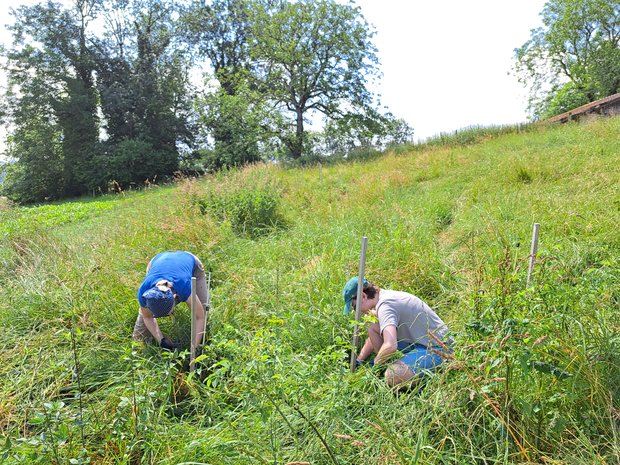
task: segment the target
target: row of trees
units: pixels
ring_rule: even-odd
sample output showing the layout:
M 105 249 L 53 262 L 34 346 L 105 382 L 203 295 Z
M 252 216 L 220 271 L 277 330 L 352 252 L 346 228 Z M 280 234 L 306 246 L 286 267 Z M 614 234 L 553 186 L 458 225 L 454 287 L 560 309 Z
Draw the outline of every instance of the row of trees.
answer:
M 530 99 L 530 109 L 534 118 L 544 119 L 607 96 L 620 92 L 620 0 L 549 0 L 545 5 L 541 14 L 543 26 L 531 31 L 531 38 L 515 51 L 516 70 L 521 81 L 529 87 Z
M 17 201 L 28 202 L 74 196 L 107 188 L 111 181 L 123 187 L 169 176 L 189 166 L 211 169 L 274 158 L 301 160 L 321 155 L 345 154 L 359 146 L 377 146 L 409 140 L 413 132 L 405 122 L 379 110 L 379 102 L 368 86 L 379 74 L 372 29 L 356 6 L 332 0 L 220 0 L 206 1 L 140 0 L 71 0 L 70 4 L 50 2 L 14 9 L 13 45 L 4 51 L 8 85 L 3 97 L 3 123 L 10 128 L 7 153 L 14 161 L 7 170 L 3 191 Z M 325 119 L 322 133 L 308 132 L 308 122 L 319 116 Z M 199 68 L 210 71 L 202 88 L 190 79 Z

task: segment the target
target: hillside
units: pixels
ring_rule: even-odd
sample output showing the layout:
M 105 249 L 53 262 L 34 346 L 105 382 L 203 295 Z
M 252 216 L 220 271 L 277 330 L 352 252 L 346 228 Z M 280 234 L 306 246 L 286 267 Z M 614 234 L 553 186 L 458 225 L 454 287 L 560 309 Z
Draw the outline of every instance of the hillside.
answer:
M 441 464 L 531 463 L 552 464 L 607 464 L 620 462 L 620 330 L 617 317 L 620 305 L 620 118 L 578 125 L 541 128 L 493 137 L 471 145 L 410 149 L 369 161 L 301 169 L 257 166 L 142 192 L 26 209 L 0 209 L 1 340 L 0 431 L 3 463 L 185 464 Z M 363 368 L 350 375 L 347 357 L 353 325 L 342 314 L 342 285 L 357 272 L 361 236 L 369 237 L 365 275 L 383 288 L 407 290 L 423 298 L 449 325 L 456 341 L 455 360 L 407 390 L 392 392 L 372 368 Z M 208 341 L 194 376 L 185 372 L 183 359 L 150 346 L 132 345 L 130 337 L 137 310 L 135 293 L 150 257 L 165 249 L 191 250 L 212 270 L 214 279 Z M 164 333 L 189 343 L 189 311 L 181 304 L 174 318 L 160 321 Z M 539 255 L 531 289 L 525 287 L 532 223 L 541 223 Z

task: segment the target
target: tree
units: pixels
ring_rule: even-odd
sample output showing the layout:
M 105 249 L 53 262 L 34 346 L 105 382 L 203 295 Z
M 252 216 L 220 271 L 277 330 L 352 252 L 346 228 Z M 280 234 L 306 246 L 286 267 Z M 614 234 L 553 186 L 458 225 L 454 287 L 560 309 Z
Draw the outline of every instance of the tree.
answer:
M 532 30 L 531 38 L 515 52 L 516 63 L 515 68 L 520 80 L 530 88 L 530 110 L 535 118 L 548 117 L 571 108 L 574 103 L 587 103 L 620 91 L 620 0 L 549 0 L 545 5 L 542 12 L 543 27 Z
M 182 16 L 186 39 L 193 47 L 199 60 L 208 60 L 218 87 L 196 102 L 202 125 L 210 134 L 204 140 L 213 140 L 208 145 L 213 148 L 202 152 L 208 153 L 206 168 L 210 170 L 252 162 L 261 158 L 260 140 L 265 136 L 259 115 L 262 111 L 263 105 L 262 99 L 248 88 L 249 77 L 252 72 L 252 63 L 250 55 L 251 15 L 256 4 L 268 9 L 269 0 L 238 0 L 215 0 L 207 4 L 203 1 L 194 1 L 184 12 Z M 212 77 L 207 74 L 207 81 Z
M 181 53 L 173 46 L 175 25 L 171 23 L 173 11 L 165 1 L 151 0 L 138 13 L 134 23 L 137 43 L 136 76 L 137 92 L 139 88 L 136 110 L 143 125 L 142 132 L 147 140 L 157 146 L 176 152 L 176 143 L 179 136 L 191 137 L 182 123 L 176 116 L 176 111 L 180 110 L 178 98 L 182 99 L 188 73 Z
M 406 121 L 394 117 L 391 113 L 381 114 L 369 108 L 367 111 L 360 111 L 328 122 L 323 130 L 324 148 L 325 153 L 346 156 L 359 149 L 384 149 L 393 145 L 409 143 L 413 134 L 413 130 Z
M 97 85 L 101 99 L 101 109 L 104 116 L 103 123 L 109 145 L 114 146 L 124 140 L 139 138 L 139 124 L 136 114 L 136 101 L 133 64 L 136 53 L 135 39 L 132 26 L 133 13 L 129 0 L 108 0 L 105 4 L 103 15 L 104 24 L 102 37 L 95 39 L 96 58 L 98 78 Z
M 179 145 L 184 144 L 191 148 L 193 136 L 189 121 L 192 116 L 189 87 L 189 63 L 184 46 L 179 43 L 175 20 L 176 8 L 172 0 L 74 0 L 70 7 L 50 1 L 29 7 L 23 6 L 14 11 L 15 23 L 13 27 L 14 45 L 6 54 L 9 84 L 5 97 L 4 121 L 11 127 L 9 154 L 17 160 L 9 170 L 6 187 L 11 196 L 29 201 L 80 195 L 105 186 L 112 180 L 118 180 L 124 185 L 172 175 L 179 167 Z M 89 26 L 98 15 L 103 18 L 103 38 L 95 36 Z M 100 139 L 101 133 L 105 135 L 105 144 Z
M 69 9 L 64 9 L 60 4 L 51 2 L 30 7 L 23 6 L 11 12 L 15 17 L 15 25 L 11 27 L 15 44 L 7 53 L 9 88 L 6 95 L 6 121 L 16 129 L 12 137 L 11 156 L 15 157 L 23 172 L 39 172 L 46 167 L 32 164 L 39 161 L 43 147 L 47 147 L 47 157 L 59 159 L 62 164 L 62 172 L 55 182 L 61 185 L 62 196 L 73 196 L 83 194 L 96 186 L 97 182 L 93 177 L 98 172 L 95 163 L 99 129 L 97 113 L 97 97 L 94 85 L 94 67 L 88 43 L 88 25 L 93 18 L 98 5 L 97 0 L 75 0 Z M 56 143 L 39 139 L 49 137 L 51 133 L 58 136 L 63 152 L 58 155 Z M 15 183 L 14 188 L 24 183 Z M 34 132 L 27 129 L 37 127 Z M 17 167 L 13 172 L 18 173 Z
M 163 0 L 110 0 L 105 16 L 106 27 L 103 40 L 97 40 L 99 78 L 98 82 L 101 98 L 101 105 L 108 137 L 105 161 L 107 176 L 124 186 L 133 183 L 140 183 L 149 178 L 170 176 L 179 168 L 179 144 L 192 146 L 194 137 L 190 124 L 191 113 L 189 73 L 190 62 L 183 45 L 178 40 L 179 36 L 175 19 L 176 10 L 170 2 Z
M 247 73 L 251 67 L 249 47 L 251 30 L 250 23 L 251 13 L 256 2 L 249 0 L 215 0 L 207 4 L 202 0 L 196 0 L 184 12 L 182 16 L 186 39 L 196 50 L 199 57 L 208 59 L 215 77 L 226 95 L 235 95 L 238 81 L 243 81 L 239 76 Z
M 187 38 L 194 46 L 198 56 L 208 60 L 219 85 L 211 94 L 199 102 L 202 123 L 213 139 L 211 157 L 226 165 L 254 159 L 253 154 L 261 154 L 266 140 L 272 142 L 277 138 L 276 151 L 285 146 L 285 156 L 296 159 L 312 151 L 317 138 L 310 138 L 306 130 L 306 122 L 321 115 L 328 121 L 347 120 L 338 126 L 351 128 L 356 120 L 358 136 L 373 125 L 389 133 L 386 124 L 396 120 L 378 113 L 374 96 L 367 88 L 367 80 L 378 76 L 376 50 L 371 40 L 374 33 L 364 19 L 359 8 L 332 0 L 309 1 L 259 0 L 214 0 L 208 3 L 196 0 L 183 15 Z
M 244 86 L 240 81 L 236 86 L 235 95 L 230 95 L 221 88 L 207 94 L 196 102 L 200 116 L 200 124 L 207 132 L 207 140 L 211 135 L 212 141 L 206 144 L 212 149 L 202 152 L 207 155 L 202 157 L 205 169 L 211 171 L 226 167 L 238 166 L 259 161 L 273 156 L 273 153 L 278 151 L 278 144 L 274 142 L 276 134 L 272 133 L 269 128 L 280 126 L 281 114 L 273 111 L 266 105 L 262 95 Z
M 295 2 L 285 2 L 271 9 L 255 8 L 252 19 L 251 50 L 256 88 L 283 113 L 291 115 L 288 127 L 277 128 L 291 158 L 296 159 L 302 156 L 305 143 L 305 123 L 310 113 L 320 113 L 329 118 L 343 117 L 353 107 L 372 107 L 373 96 L 366 86 L 367 80 L 378 74 L 376 50 L 371 40 L 373 33 L 357 7 L 340 4 L 333 0 L 302 0 Z
M 48 81 L 36 75 L 23 80 L 19 95 L 9 94 L 5 100 L 11 112 L 10 117 L 14 128 L 7 140 L 7 154 L 16 161 L 5 165 L 6 177 L 2 185 L 2 193 L 12 200 L 22 203 L 31 203 L 47 199 L 52 200 L 63 197 L 63 180 L 62 131 L 54 116 L 53 102 Z M 12 74 L 13 79 L 17 75 Z

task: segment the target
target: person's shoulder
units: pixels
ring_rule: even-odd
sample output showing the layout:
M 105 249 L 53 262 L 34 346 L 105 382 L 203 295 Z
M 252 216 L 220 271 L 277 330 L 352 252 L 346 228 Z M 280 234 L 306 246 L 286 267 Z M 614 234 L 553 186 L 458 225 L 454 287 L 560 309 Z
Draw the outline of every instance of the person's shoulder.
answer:
M 393 290 L 385 289 L 381 289 L 380 292 L 377 307 L 380 307 L 385 305 L 388 306 L 392 303 L 398 300 L 398 292 Z
M 416 297 L 411 294 L 407 292 L 403 291 L 391 290 L 385 289 L 387 290 L 381 290 L 381 292 L 380 297 L 384 297 L 385 300 L 400 300 L 404 298 L 407 298 Z
M 413 294 L 405 291 L 389 290 L 382 290 L 380 297 L 380 304 L 383 304 L 387 307 L 400 307 L 404 305 L 411 306 L 409 305 L 417 306 L 423 303 L 423 302 L 420 298 Z

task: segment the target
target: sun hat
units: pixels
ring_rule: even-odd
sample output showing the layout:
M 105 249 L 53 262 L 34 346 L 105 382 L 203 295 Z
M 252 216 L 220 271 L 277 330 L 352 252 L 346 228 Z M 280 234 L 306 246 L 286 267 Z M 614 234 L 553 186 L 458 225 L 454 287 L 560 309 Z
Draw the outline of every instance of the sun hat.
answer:
M 344 303 L 344 315 L 348 314 L 351 310 L 352 304 L 352 299 L 357 296 L 358 282 L 358 277 L 353 277 L 348 281 L 344 287 L 343 291 Z M 364 277 L 363 284 L 363 290 L 369 287 L 369 283 Z
M 162 286 L 154 286 L 142 294 L 142 296 L 146 301 L 146 307 L 152 312 L 155 317 L 160 317 L 167 316 L 173 309 L 175 302 L 173 293 L 171 289 L 161 290 Z

